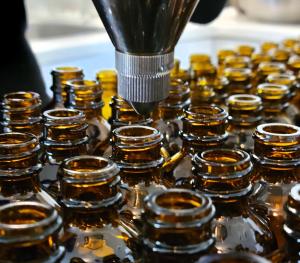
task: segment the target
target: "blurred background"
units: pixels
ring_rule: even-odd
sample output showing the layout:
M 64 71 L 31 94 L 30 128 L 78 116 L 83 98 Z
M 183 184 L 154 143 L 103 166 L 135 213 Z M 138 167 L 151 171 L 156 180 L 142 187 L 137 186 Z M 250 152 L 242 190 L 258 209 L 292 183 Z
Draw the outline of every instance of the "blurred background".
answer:
M 82 67 L 85 71 L 86 78 L 95 78 L 95 74 L 99 69 L 114 68 L 114 49 L 104 29 L 93 5 L 91 0 L 26 0 L 27 17 L 28 21 L 27 37 L 39 62 L 47 88 L 51 83 L 50 71 L 54 66 L 65 65 L 73 65 Z M 180 59 L 183 67 L 188 67 L 188 56 L 193 52 L 206 53 L 214 56 L 219 48 L 234 48 L 236 45 L 246 43 L 257 46 L 264 41 L 279 41 L 288 37 L 294 38 L 300 36 L 300 0 L 233 0 L 228 2 L 226 7 L 218 18 L 208 25 L 201 25 L 189 23 L 176 49 L 176 57 Z

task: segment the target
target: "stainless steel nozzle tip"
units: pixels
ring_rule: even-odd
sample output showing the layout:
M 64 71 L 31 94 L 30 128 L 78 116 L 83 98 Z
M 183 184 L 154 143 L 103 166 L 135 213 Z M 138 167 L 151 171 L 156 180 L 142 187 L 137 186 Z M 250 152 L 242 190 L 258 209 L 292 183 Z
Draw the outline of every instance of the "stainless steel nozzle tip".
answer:
M 143 103 L 133 102 L 129 102 L 130 104 L 137 113 L 146 117 L 147 118 L 151 116 L 151 114 L 156 106 L 157 106 L 158 102 Z

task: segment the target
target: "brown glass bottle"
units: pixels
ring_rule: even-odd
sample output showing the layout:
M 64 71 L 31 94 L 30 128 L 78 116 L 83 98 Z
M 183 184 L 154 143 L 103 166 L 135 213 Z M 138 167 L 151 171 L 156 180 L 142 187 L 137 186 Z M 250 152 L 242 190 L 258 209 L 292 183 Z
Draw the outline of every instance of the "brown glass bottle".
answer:
M 65 262 L 63 259 L 65 248 L 59 244 L 59 234 L 62 228 L 62 219 L 54 208 L 37 202 L 20 202 L 16 204 L 8 204 L 0 207 L 0 224 L 1 228 L 0 235 L 0 258 L 2 262 L 19 263 L 19 262 L 28 263 L 37 262 L 41 263 L 58 262 Z
M 64 103 L 65 105 L 67 97 L 66 86 L 66 82 L 75 79 L 83 79 L 84 75 L 82 69 L 78 67 L 66 66 L 62 66 L 64 67 L 57 67 L 53 69 L 51 73 L 52 77 L 52 84 L 51 89 L 53 93 L 53 98 L 51 102 L 46 108 L 46 110 L 53 109 L 57 109 L 64 108 Z
M 171 80 L 178 80 L 178 79 L 184 82 L 190 82 L 190 75 L 188 71 L 189 70 L 182 69 L 180 66 L 180 60 L 176 59 L 175 58 L 174 65 L 174 66 L 170 73 L 170 76 Z
M 32 133 L 40 139 L 42 136 L 42 129 L 43 131 L 41 111 L 42 102 L 38 93 L 32 92 L 16 92 L 12 93 L 5 94 L 2 100 L 1 105 L 1 123 L 0 125 L 3 132 L 9 132 Z
M 191 66 L 190 72 L 191 78 L 190 85 L 191 91 L 192 93 L 194 89 L 198 82 L 199 78 L 204 78 L 210 81 L 214 80 L 216 78 L 217 74 L 217 68 L 210 62 L 201 62 L 203 63 L 198 62 L 194 62 Z
M 294 55 L 296 56 L 291 56 L 289 60 L 287 65 L 289 70 L 292 71 L 293 74 L 296 79 L 296 88 L 294 96 L 291 101 L 292 104 L 300 110 L 300 56 L 298 56 Z M 299 125 L 299 121 L 297 121 L 297 125 Z
M 270 123 L 276 122 L 280 123 L 295 124 L 296 119 L 298 111 L 296 107 L 295 107 L 289 103 L 290 95 L 290 91 L 289 87 L 285 85 L 268 83 L 264 83 L 257 86 L 257 95 L 261 98 L 263 105 L 263 122 Z
M 44 147 L 44 152 L 43 156 L 44 166 L 40 176 L 42 184 L 50 194 L 56 197 L 59 191 L 57 180 L 57 171 L 60 164 L 64 159 L 79 155 L 86 154 L 87 152 L 87 145 L 88 139 L 86 132 L 88 125 L 86 122 L 86 117 L 82 111 L 71 109 L 56 109 L 43 112 L 45 130 L 43 143 Z
M 260 47 L 261 48 L 261 52 L 263 53 L 267 53 L 271 50 L 273 49 L 277 49 L 279 47 L 278 43 L 270 41 L 265 41 L 267 42 L 263 42 Z
M 219 253 L 225 253 L 235 251 L 247 251 L 266 256 L 272 252 L 277 248 L 275 238 L 268 225 L 268 218 L 262 213 L 265 211 L 263 204 L 257 202 L 251 198 L 251 191 L 254 189 L 251 183 L 252 171 L 253 166 L 250 159 L 250 155 L 246 152 L 241 150 L 223 149 L 215 149 L 196 154 L 193 159 L 193 166 L 196 183 L 196 189 L 211 197 L 216 208 L 216 215 L 212 223 L 212 228 L 216 238 L 216 242 L 215 247 Z
M 103 91 L 101 85 L 95 81 L 87 80 L 74 80 L 66 83 L 67 88 L 68 98 L 66 104 L 67 108 L 75 109 L 83 111 L 86 117 L 86 120 L 88 124 L 87 133 L 89 139 L 88 144 L 88 153 L 96 155 L 102 155 L 108 144 L 110 131 L 110 126 L 108 122 L 103 118 L 102 113 L 102 108 L 104 104 L 102 100 L 102 95 Z
M 61 199 L 64 218 L 64 234 L 63 243 L 67 249 L 65 257 L 65 262 L 134 262 L 135 258 L 133 251 L 130 246 L 133 245 L 133 238 L 131 234 L 137 231 L 122 222 L 119 213 L 122 196 L 119 187 L 120 180 L 118 167 L 110 160 L 100 157 L 84 155 L 70 158 L 65 160 L 60 167 L 59 177 L 62 199 Z
M 218 74 L 219 76 L 223 76 L 224 66 L 224 60 L 228 57 L 237 55 L 237 54 L 234 50 L 228 49 L 222 49 L 217 52 L 218 68 Z
M 300 169 L 300 128 L 296 126 L 279 123 L 271 123 L 267 124 L 262 124 L 258 126 L 254 134 L 254 152 L 253 156 L 255 167 L 255 176 L 253 180 L 265 186 L 259 198 L 268 205 L 268 212 L 272 229 L 276 235 L 279 246 L 281 247 L 285 242 L 282 236 L 282 227 L 284 214 L 283 211 L 283 207 L 292 186 L 299 181 Z
M 172 173 L 175 178 L 180 180 L 184 178 L 192 176 L 192 157 L 195 153 L 205 151 L 203 150 L 220 147 L 224 144 L 228 136 L 226 131 L 228 119 L 228 113 L 223 109 L 219 107 L 206 105 L 207 106 L 192 107 L 184 112 L 183 123 L 183 129 L 181 135 L 183 142 L 183 146 L 181 151 L 173 157 L 173 163 L 177 165 Z
M 287 38 L 282 41 L 282 46 L 287 49 L 291 51 L 295 44 L 299 43 L 299 39 L 293 38 Z
M 117 72 L 114 70 L 102 70 L 97 73 L 96 78 L 99 83 L 100 83 L 103 90 L 102 100 L 104 103 L 103 109 L 102 113 L 104 118 L 108 120 L 111 116 L 111 109 L 109 105 L 110 102 L 112 97 L 117 95 Z
M 150 195 L 145 199 L 145 211 L 142 216 L 143 220 L 142 236 L 143 250 L 142 262 L 148 263 L 162 263 L 166 262 L 175 263 L 183 262 L 190 263 L 196 262 L 202 256 L 213 250 L 214 240 L 211 231 L 211 222 L 215 213 L 215 209 L 209 197 L 192 191 L 181 189 L 170 189 L 163 192 L 157 192 Z
M 285 262 L 292 263 L 300 261 L 300 246 L 299 241 L 300 231 L 299 227 L 300 217 L 299 213 L 300 205 L 300 184 L 296 184 L 291 190 L 288 197 L 285 207 L 286 216 L 285 221 L 283 227 L 283 231 L 285 235 L 286 241 L 286 247 L 285 245 L 286 253 Z
M 237 253 L 217 254 L 208 255 L 201 258 L 197 263 L 270 263 L 272 262 L 264 258 L 254 254 L 249 253 L 237 252 Z
M 127 205 L 126 209 L 123 212 L 128 214 L 128 216 L 134 220 L 139 220 L 143 206 L 143 200 L 145 196 L 154 191 L 163 190 L 171 186 L 173 182 L 165 175 L 163 169 L 164 159 L 161 153 L 162 142 L 163 138 L 159 131 L 153 128 L 145 126 L 139 126 L 133 125 L 131 126 L 126 126 L 115 129 L 112 136 L 112 158 L 121 170 L 120 174 L 122 182 L 122 188 Z
M 258 66 L 255 77 L 253 80 L 254 87 L 262 83 L 265 83 L 268 76 L 269 75 L 273 73 L 284 73 L 286 72 L 286 68 L 285 64 L 277 62 L 261 62 Z
M 275 48 L 277 49 L 273 49 L 268 52 L 271 55 L 272 61 L 286 64 L 287 63 L 290 56 L 290 52 L 286 49 L 280 48 Z
M 42 166 L 39 160 L 40 151 L 40 147 L 38 138 L 32 134 L 11 132 L 11 133 L 0 134 L 0 169 L 1 173 L 0 178 L 0 205 L 8 203 L 15 203 L 21 201 L 37 201 L 58 208 L 59 206 L 46 192 L 41 189 L 39 178 L 39 174 L 42 168 Z
M 183 112 L 190 104 L 190 91 L 189 86 L 187 82 L 185 83 L 180 80 L 171 80 L 168 98 L 163 101 L 159 103 L 157 110 L 157 120 L 153 124 L 154 128 L 158 129 L 163 136 L 163 147 L 167 150 L 169 154 L 173 154 L 179 151 L 182 145 L 182 141 L 179 135 L 180 130 L 182 130 L 182 124 L 181 117 L 183 116 Z
M 228 80 L 227 92 L 229 95 L 240 94 L 248 94 L 253 93 L 252 78 L 252 72 L 250 68 L 225 68 L 224 73 L 226 77 Z
M 237 55 L 233 56 L 229 56 L 224 59 L 224 68 L 242 69 L 251 68 L 251 61 L 249 57 L 247 56 L 242 56 Z
M 254 95 L 244 94 L 237 94 L 229 97 L 227 101 L 229 117 L 229 124 L 227 129 L 228 133 L 228 138 L 225 144 L 230 148 L 238 148 L 244 150 L 248 152 L 252 152 L 254 147 L 252 135 L 255 130 L 257 126 L 261 122 L 262 118 L 262 102 L 260 97 Z
M 241 56 L 251 57 L 255 50 L 255 48 L 253 46 L 249 45 L 239 45 L 237 48 L 237 53 L 240 57 Z
M 272 59 L 270 55 L 265 53 L 253 53 L 251 57 L 251 59 L 252 69 L 255 73 L 258 68 L 259 64 L 263 62 L 271 62 Z

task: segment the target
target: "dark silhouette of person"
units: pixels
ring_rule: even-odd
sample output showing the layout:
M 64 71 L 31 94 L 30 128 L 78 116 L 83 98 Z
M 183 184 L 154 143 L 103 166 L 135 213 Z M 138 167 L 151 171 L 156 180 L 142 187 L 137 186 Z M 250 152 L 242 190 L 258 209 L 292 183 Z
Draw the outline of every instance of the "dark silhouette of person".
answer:
M 34 91 L 39 93 L 45 106 L 50 100 L 46 94 L 45 86 L 38 64 L 28 43 L 25 36 L 26 26 L 26 14 L 23 0 L 3 0 L 1 3 L 1 12 L 0 19 L 2 31 L 1 34 L 2 35 L 0 53 L 0 96 L 4 95 L 5 93 L 17 91 Z M 215 19 L 219 15 L 227 0 L 200 0 L 200 1 L 190 21 L 198 23 L 207 23 Z

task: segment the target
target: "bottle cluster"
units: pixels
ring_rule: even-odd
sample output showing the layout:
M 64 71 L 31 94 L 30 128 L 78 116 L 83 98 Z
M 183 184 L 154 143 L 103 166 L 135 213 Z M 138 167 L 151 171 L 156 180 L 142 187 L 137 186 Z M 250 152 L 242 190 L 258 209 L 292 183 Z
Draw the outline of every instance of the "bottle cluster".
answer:
M 255 263 L 300 261 L 300 144 L 300 39 L 287 39 L 279 43 L 265 42 L 257 52 L 253 46 L 242 45 L 233 50 L 220 50 L 217 55 L 217 63 L 213 63 L 211 57 L 205 54 L 190 55 L 190 68 L 184 71 L 177 60 L 171 73 L 169 97 L 158 104 L 151 116 L 138 115 L 127 102 L 117 95 L 117 73 L 112 70 L 99 71 L 95 80 L 86 80 L 82 69 L 77 67 L 58 67 L 53 70 L 53 101 L 44 108 L 39 94 L 32 92 L 17 92 L 5 94 L 1 100 L 0 117 L 0 262 L 69 262 L 73 263 L 104 262 L 184 262 L 189 263 L 244 262 Z

